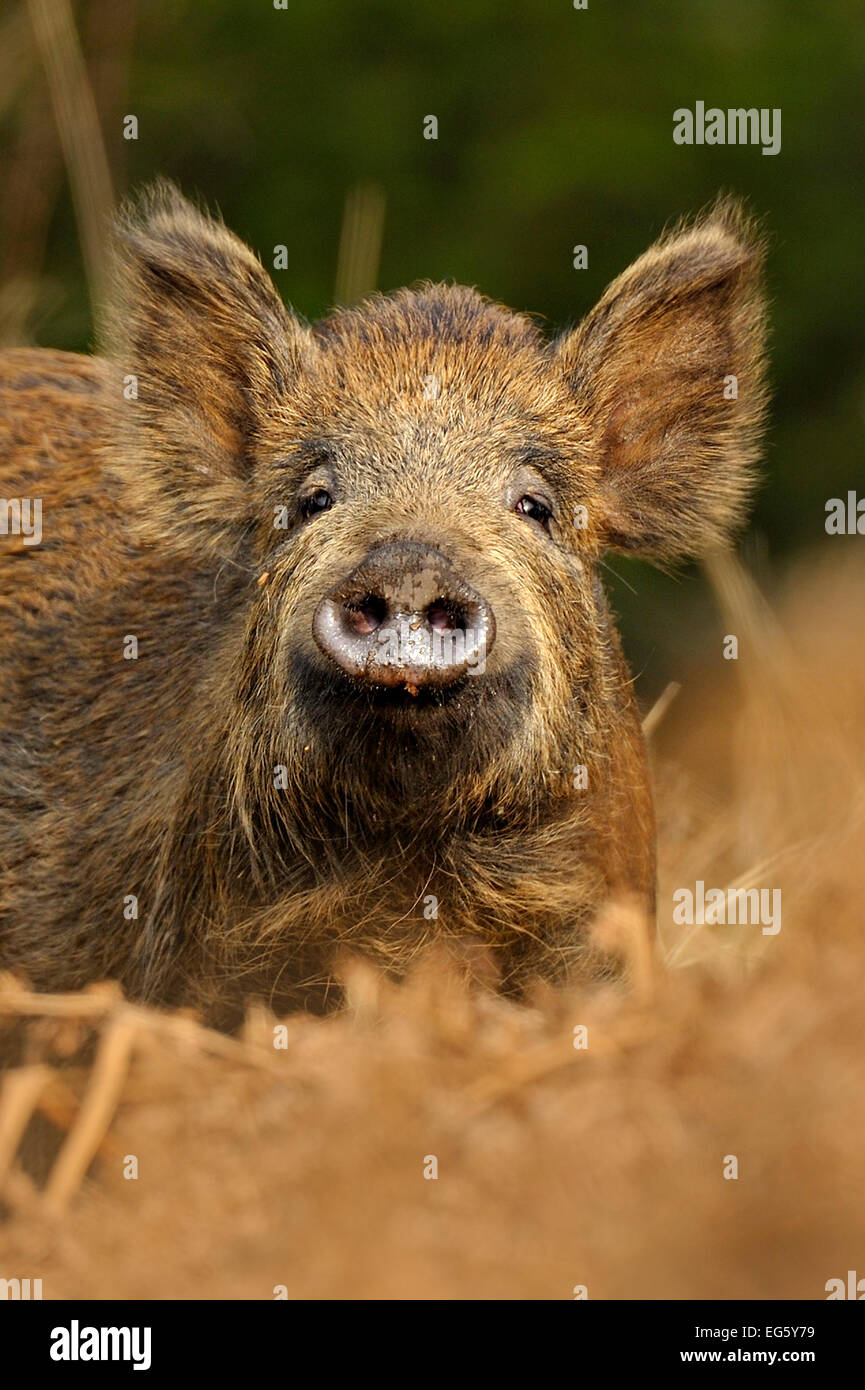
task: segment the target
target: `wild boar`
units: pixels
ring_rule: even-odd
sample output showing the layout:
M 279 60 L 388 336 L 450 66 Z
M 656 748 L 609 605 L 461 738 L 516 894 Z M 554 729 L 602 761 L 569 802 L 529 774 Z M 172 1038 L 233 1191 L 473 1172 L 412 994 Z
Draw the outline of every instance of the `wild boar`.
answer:
M 655 873 L 651 796 L 637 708 L 599 572 L 607 550 L 673 562 L 722 544 L 745 516 L 764 407 L 760 238 L 732 201 L 668 233 L 618 278 L 579 326 L 547 341 L 534 321 L 461 286 L 430 284 L 370 298 L 310 326 L 285 307 L 257 257 L 227 229 L 161 184 L 119 219 L 110 333 L 104 359 L 29 349 L 0 354 L 2 668 L 0 676 L 0 964 L 53 991 L 113 976 L 135 997 L 166 1003 L 192 1002 L 229 1027 L 252 995 L 281 1008 L 325 1005 L 339 951 L 348 946 L 398 974 L 431 939 L 489 947 L 505 989 L 519 990 L 529 978 L 599 976 L 616 968 L 586 930 L 610 894 L 635 893 L 651 906 Z M 41 502 L 41 541 L 14 521 Z

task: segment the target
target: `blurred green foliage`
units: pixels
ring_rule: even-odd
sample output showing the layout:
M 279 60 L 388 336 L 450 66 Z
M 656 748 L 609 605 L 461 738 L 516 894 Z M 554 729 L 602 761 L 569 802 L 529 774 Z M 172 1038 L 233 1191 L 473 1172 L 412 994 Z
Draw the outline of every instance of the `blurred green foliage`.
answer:
M 788 0 L 590 0 L 586 11 L 565 0 L 294 0 L 283 11 L 270 0 L 138 0 L 125 109 L 139 117 L 139 140 L 124 142 L 119 114 L 103 119 L 105 140 L 124 190 L 164 173 L 213 204 L 270 266 L 274 244 L 288 245 L 290 269 L 273 273 L 286 299 L 310 318 L 326 312 L 332 295 L 341 215 L 347 188 L 364 179 L 382 184 L 387 198 L 381 289 L 424 277 L 464 280 L 516 308 L 540 312 L 557 329 L 583 315 L 611 279 L 675 216 L 697 210 L 723 188 L 746 196 L 771 238 L 773 414 L 755 526 L 772 556 L 824 541 L 824 500 L 863 483 L 865 277 L 861 267 L 865 209 L 863 110 L 865 27 L 856 0 L 793 4 Z M 71 201 L 65 192 L 51 226 L 45 271 L 55 291 L 33 328 L 38 342 L 85 349 L 91 332 Z M 672 141 L 673 111 L 701 99 L 709 106 L 782 108 L 782 152 L 769 158 L 756 146 L 677 146 Z M 618 568 L 640 591 L 641 626 L 630 623 L 639 663 L 651 659 L 640 628 L 658 618 L 672 582 L 627 564 Z M 573 269 L 572 247 L 587 244 L 588 270 Z M 423 117 L 438 117 L 438 140 L 423 139 Z M 626 585 L 616 587 L 616 602 L 628 612 L 632 600 Z M 9 137 L 14 113 L 0 122 L 0 143 Z

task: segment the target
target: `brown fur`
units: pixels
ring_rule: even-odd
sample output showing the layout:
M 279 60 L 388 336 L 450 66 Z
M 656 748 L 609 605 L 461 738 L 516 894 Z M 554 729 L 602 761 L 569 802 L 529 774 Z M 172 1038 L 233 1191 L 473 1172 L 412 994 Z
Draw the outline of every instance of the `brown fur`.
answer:
M 669 234 L 612 285 L 585 322 L 557 342 L 545 343 L 534 323 L 462 287 L 431 285 L 369 300 L 309 328 L 284 308 L 259 262 L 232 234 L 162 186 L 121 222 L 109 362 L 25 350 L 0 355 L 2 495 L 44 498 L 42 546 L 4 537 L 0 607 L 8 645 L 0 679 L 0 964 L 23 968 L 38 987 L 67 988 L 110 974 L 134 994 L 161 1001 L 198 1000 L 226 1023 L 245 995 L 262 993 L 278 1005 L 322 1002 L 337 946 L 349 943 L 400 972 L 431 937 L 492 945 L 508 986 L 535 972 L 598 974 L 611 966 L 586 940 L 585 926 L 607 894 L 626 888 L 652 900 L 655 841 L 644 753 L 630 684 L 597 571 L 604 549 L 615 547 L 668 560 L 704 552 L 741 520 L 762 412 L 760 254 L 752 232 L 731 203 Z M 383 709 L 326 662 L 309 633 L 317 600 L 377 544 L 392 537 L 436 544 L 494 607 L 498 636 L 484 675 L 466 680 L 454 697 Z M 550 533 L 513 511 L 520 494 L 542 487 L 554 504 Z M 326 473 L 337 502 L 329 512 L 303 522 L 298 497 Z M 138 377 L 138 400 L 124 400 L 122 377 Z M 139 659 L 123 660 L 125 635 L 138 637 Z M 724 399 L 724 376 L 738 376 L 738 400 Z M 575 766 L 588 768 L 588 791 L 573 788 Z M 274 509 L 285 505 L 293 524 L 275 530 Z M 122 914 L 128 894 L 139 898 L 137 921 Z M 288 789 L 274 787 L 275 766 L 288 768 Z M 576 507 L 587 507 L 586 529 L 570 524 Z
M 44 1278 L 44 1299 L 270 1299 L 284 1286 L 290 1298 L 572 1299 L 576 1284 L 601 1299 L 826 1299 L 829 1280 L 863 1268 L 862 1150 L 865 1139 L 865 935 L 862 930 L 862 865 L 865 854 L 865 651 L 860 634 L 865 561 L 855 543 L 839 552 L 831 541 L 784 576 L 772 574 L 770 604 L 740 572 L 730 616 L 713 629 L 740 633 L 740 660 L 723 662 L 718 644 L 693 668 L 653 744 L 659 820 L 658 918 L 667 969 L 647 969 L 636 919 L 605 912 L 604 931 L 623 933 L 635 949 L 632 989 L 581 982 L 567 989 L 532 988 L 530 1008 L 464 986 L 429 958 L 395 986 L 360 961 L 347 970 L 347 1008 L 326 1020 L 294 1014 L 278 1047 L 272 1019 L 256 1010 L 241 1040 L 225 1039 L 172 1014 L 114 1003 L 110 991 L 32 998 L 0 981 L 0 1032 L 22 1019 L 28 1034 L 23 1088 L 38 1080 L 44 1113 L 65 1129 L 78 1158 L 70 1207 L 58 1220 L 15 1164 L 2 1190 L 10 1218 L 0 1224 L 0 1274 Z M 783 892 L 783 929 L 773 937 L 752 926 L 685 927 L 674 922 L 674 891 L 697 877 L 710 884 L 772 884 Z M 70 1048 L 96 1035 L 116 1060 L 68 1067 Z M 0 1098 L 3 1133 L 14 1135 L 21 1094 L 10 1085 Z M 109 1129 L 85 1183 L 81 1167 L 103 1134 L 93 1126 L 93 1100 Z M 130 1039 L 133 1057 L 125 1078 L 116 1064 L 118 1036 Z M 138 1157 L 138 1181 L 127 1180 L 129 1154 Z M 438 1159 L 438 1180 L 427 1181 L 430 1154 Z M 574 1048 L 576 1026 L 585 1027 L 586 1048 Z M 738 1180 L 728 1181 L 730 1154 L 738 1159 Z

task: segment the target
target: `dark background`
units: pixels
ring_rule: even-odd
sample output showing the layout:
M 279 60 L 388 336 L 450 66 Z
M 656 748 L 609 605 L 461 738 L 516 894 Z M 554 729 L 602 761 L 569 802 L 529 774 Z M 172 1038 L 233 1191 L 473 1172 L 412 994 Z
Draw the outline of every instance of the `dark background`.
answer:
M 294 0 L 282 11 L 263 0 L 61 0 L 80 37 L 116 195 L 164 173 L 212 204 L 272 267 L 274 245 L 287 245 L 289 269 L 272 273 L 285 298 L 307 317 L 321 316 L 334 298 L 341 223 L 351 190 L 372 183 L 385 206 L 378 287 L 386 290 L 426 276 L 468 282 L 517 309 L 541 313 L 556 330 L 582 316 L 612 278 L 676 216 L 698 210 L 722 188 L 744 195 L 770 235 L 773 407 L 762 486 L 746 551 L 765 584 L 800 548 L 856 543 L 824 535 L 825 501 L 863 483 L 861 434 L 865 406 L 863 232 L 865 225 L 865 22 L 855 0 L 794 4 L 787 0 L 591 0 L 583 12 L 566 0 Z M 13 1 L 0 18 L 0 339 L 84 350 L 93 346 L 92 317 L 80 235 L 43 55 L 33 33 L 34 10 L 52 11 L 54 0 Z M 696 574 L 661 577 L 641 564 L 615 561 L 611 585 L 633 662 L 651 691 L 713 632 L 706 592 Z M 673 111 L 701 100 L 708 106 L 782 108 L 782 151 L 765 157 L 758 146 L 679 146 L 672 143 Z M 587 244 L 588 270 L 573 269 L 572 247 Z M 138 140 L 123 139 L 123 116 L 138 116 Z M 423 119 L 438 116 L 438 140 L 423 139 Z

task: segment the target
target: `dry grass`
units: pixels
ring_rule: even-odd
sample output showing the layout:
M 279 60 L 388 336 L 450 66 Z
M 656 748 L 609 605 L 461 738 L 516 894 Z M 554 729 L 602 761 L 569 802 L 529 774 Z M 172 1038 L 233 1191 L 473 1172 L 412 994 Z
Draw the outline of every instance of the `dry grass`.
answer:
M 0 191 L 0 344 L 17 345 L 30 339 L 34 314 L 60 302 L 65 291 L 44 264 L 51 222 L 61 189 L 61 171 L 65 169 L 74 205 L 83 262 L 95 321 L 101 323 L 107 265 L 107 241 L 114 198 L 104 133 L 118 128 L 137 0 L 92 0 L 74 7 L 69 0 L 22 0 L 0 19 L 0 116 L 10 109 L 16 113 L 3 163 L 3 185 Z M 96 50 L 88 70 L 75 20 L 89 18 L 91 44 Z
M 385 197 L 383 189 L 375 183 L 358 183 L 347 190 L 343 213 L 335 282 L 335 303 L 345 306 L 351 305 L 377 289 L 378 285 L 385 216 Z
M 779 621 L 737 567 L 719 561 L 710 572 L 725 614 L 723 629 L 740 637 L 740 659 L 712 669 L 688 675 L 654 731 L 660 816 L 662 964 L 649 957 L 628 904 L 612 905 L 597 930 L 618 937 L 633 965 L 630 990 L 539 990 L 524 1008 L 466 988 L 440 959 L 430 958 L 399 988 L 357 964 L 347 965 L 348 1007 L 332 1019 L 289 1018 L 283 1051 L 273 1047 L 273 1019 L 253 1014 L 242 1040 L 211 1034 L 189 1019 L 133 1009 L 106 988 L 77 997 L 35 998 L 8 981 L 0 993 L 0 1014 L 29 1021 L 28 1065 L 7 1074 L 0 1106 L 0 1175 L 9 1217 L 0 1230 L 0 1276 L 43 1277 L 45 1297 L 268 1298 L 283 1284 L 290 1297 L 413 1298 L 571 1298 L 574 1285 L 587 1285 L 590 1298 L 822 1298 L 826 1281 L 861 1264 L 865 1238 L 862 1186 L 865 978 L 862 902 L 865 661 L 858 604 L 864 568 L 843 548 L 831 568 L 801 567 L 778 598 Z M 784 925 L 776 937 L 750 927 L 682 928 L 671 923 L 672 890 L 699 879 L 714 887 L 739 883 L 782 888 Z M 36 1185 L 15 1155 L 34 1107 L 68 1134 L 45 1186 Z M 89 1037 L 99 1044 L 89 1063 L 57 1069 Z M 721 1176 L 727 1155 L 738 1157 L 738 1180 Z M 128 1154 L 138 1157 L 138 1180 L 123 1178 Z M 573 1029 L 588 1028 L 588 1048 L 574 1050 Z M 438 1180 L 423 1177 L 429 1154 L 438 1157 Z

